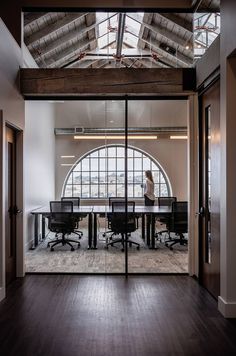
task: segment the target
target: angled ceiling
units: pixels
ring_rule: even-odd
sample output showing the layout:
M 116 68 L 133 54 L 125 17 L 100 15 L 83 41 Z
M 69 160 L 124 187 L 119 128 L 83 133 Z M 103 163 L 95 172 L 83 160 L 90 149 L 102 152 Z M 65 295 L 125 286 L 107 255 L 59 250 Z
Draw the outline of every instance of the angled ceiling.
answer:
M 194 49 L 193 14 L 161 13 L 95 13 L 39 12 L 35 13 L 25 12 L 24 17 L 24 41 L 38 66 L 42 68 L 88 68 L 131 67 L 136 68 L 167 67 L 192 67 L 194 62 Z M 210 12 L 219 8 L 219 0 L 196 0 L 194 4 L 196 9 L 200 6 Z M 198 35 L 198 47 L 204 47 L 204 43 L 200 42 L 201 35 Z M 203 31 L 204 26 L 198 26 L 199 30 Z M 208 21 L 204 19 L 204 23 L 205 29 Z

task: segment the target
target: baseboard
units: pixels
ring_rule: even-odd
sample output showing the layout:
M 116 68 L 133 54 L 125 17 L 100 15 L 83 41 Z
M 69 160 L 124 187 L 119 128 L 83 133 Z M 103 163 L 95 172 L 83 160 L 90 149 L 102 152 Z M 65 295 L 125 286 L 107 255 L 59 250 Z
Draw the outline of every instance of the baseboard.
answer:
M 4 298 L 5 299 L 6 296 L 5 289 L 6 288 L 0 287 L 0 300 L 1 302 Z
M 225 318 L 236 318 L 236 302 L 226 302 L 220 295 L 218 298 L 218 309 Z

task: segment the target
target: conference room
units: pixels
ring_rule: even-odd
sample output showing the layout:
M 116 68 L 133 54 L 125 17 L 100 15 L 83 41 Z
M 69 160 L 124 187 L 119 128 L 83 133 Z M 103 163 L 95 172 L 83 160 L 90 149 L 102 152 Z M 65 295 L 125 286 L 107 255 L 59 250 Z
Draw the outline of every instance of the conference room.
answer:
M 25 206 L 27 214 L 25 254 L 26 272 L 31 273 L 49 272 L 82 273 L 188 273 L 188 229 L 187 225 L 188 177 L 188 148 L 187 131 L 189 111 L 188 101 L 184 98 L 151 98 L 122 97 L 118 98 L 100 98 L 96 100 L 76 100 L 26 101 L 25 156 L 26 195 Z M 154 183 L 155 202 L 154 206 L 145 206 L 144 198 L 146 178 L 145 171 L 151 171 Z M 182 209 L 178 216 L 186 222 L 180 231 L 173 222 L 174 216 L 173 209 Z M 67 228 L 63 230 L 55 222 L 55 217 L 60 220 L 67 218 Z

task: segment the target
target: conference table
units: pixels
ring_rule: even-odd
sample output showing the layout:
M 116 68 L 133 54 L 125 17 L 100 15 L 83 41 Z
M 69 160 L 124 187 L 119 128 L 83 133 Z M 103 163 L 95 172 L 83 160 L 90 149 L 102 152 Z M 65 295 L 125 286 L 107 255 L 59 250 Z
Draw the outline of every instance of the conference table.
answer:
M 142 223 L 142 238 L 150 249 L 155 249 L 155 221 L 156 217 L 169 217 L 171 214 L 171 207 L 163 206 L 164 207 L 157 206 L 153 206 L 135 205 L 135 209 L 134 212 L 137 217 L 141 217 Z M 91 206 L 81 205 L 81 206 L 73 208 L 73 215 L 79 217 L 87 215 L 88 217 L 88 249 L 97 249 L 97 220 L 99 215 L 106 216 L 106 214 L 112 214 L 112 208 L 108 205 L 97 205 Z M 34 247 L 38 246 L 39 240 L 39 217 L 41 216 L 41 226 L 42 239 L 45 239 L 46 235 L 46 218 L 50 216 L 50 206 L 45 206 L 37 209 L 32 210 L 31 213 L 34 217 Z

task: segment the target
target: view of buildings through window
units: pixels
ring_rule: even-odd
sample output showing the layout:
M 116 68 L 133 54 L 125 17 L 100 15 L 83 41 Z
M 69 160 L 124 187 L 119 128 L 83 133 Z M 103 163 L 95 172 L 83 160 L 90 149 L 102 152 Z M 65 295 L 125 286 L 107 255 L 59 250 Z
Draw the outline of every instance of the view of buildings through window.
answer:
M 109 146 L 100 148 L 91 152 L 78 161 L 70 172 L 66 180 L 63 190 L 63 195 L 69 197 L 94 198 L 125 197 L 125 148 L 121 145 L 111 145 Z M 171 195 L 171 189 L 169 181 L 164 171 L 157 162 L 142 151 L 130 147 L 128 150 L 128 197 L 137 198 L 143 197 L 144 191 L 142 185 L 145 181 L 144 171 L 147 170 L 152 170 L 155 186 L 155 196 L 166 196 Z

